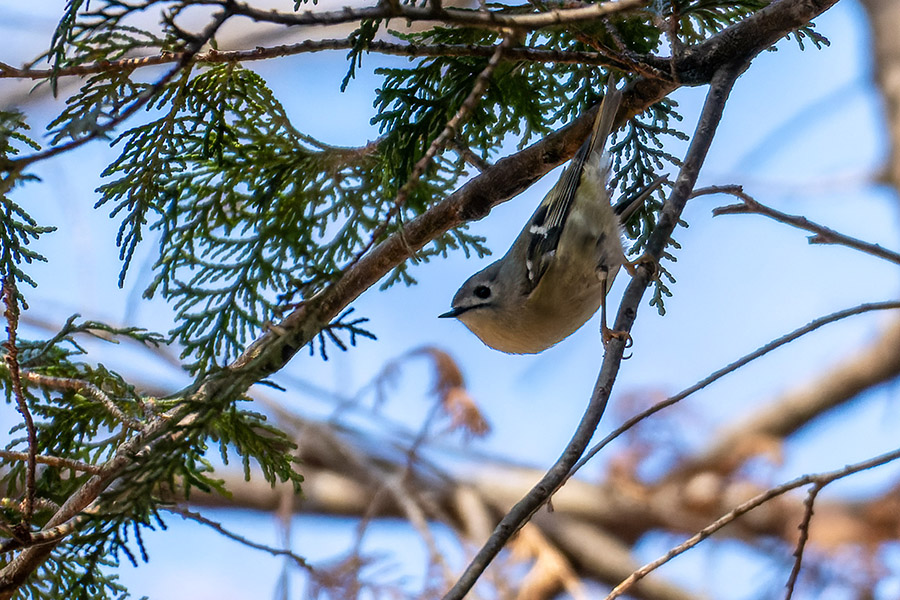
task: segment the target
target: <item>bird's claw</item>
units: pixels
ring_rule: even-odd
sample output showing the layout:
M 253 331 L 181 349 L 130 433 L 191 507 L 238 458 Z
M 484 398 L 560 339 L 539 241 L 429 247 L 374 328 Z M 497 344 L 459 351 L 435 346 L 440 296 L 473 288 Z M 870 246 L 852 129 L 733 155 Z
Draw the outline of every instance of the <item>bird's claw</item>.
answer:
M 615 330 L 604 327 L 602 331 L 602 339 L 604 347 L 608 345 L 613 339 L 624 340 L 624 348 L 630 348 L 633 344 L 633 339 L 629 332 L 625 331 Z
M 659 262 L 656 258 L 649 256 L 645 253 L 633 261 L 625 261 L 622 265 L 632 278 L 637 274 L 637 268 L 641 266 L 646 266 L 650 273 L 650 280 L 656 280 L 659 276 L 659 270 L 660 272 Z

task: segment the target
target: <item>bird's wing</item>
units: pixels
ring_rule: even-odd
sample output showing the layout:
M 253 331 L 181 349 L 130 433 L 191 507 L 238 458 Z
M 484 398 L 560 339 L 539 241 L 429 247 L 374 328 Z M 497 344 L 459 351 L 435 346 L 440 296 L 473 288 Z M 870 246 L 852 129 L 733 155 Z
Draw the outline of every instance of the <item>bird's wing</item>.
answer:
M 560 179 L 547 195 L 532 217 L 527 227 L 528 243 L 526 250 L 526 260 L 527 280 L 525 284 L 526 293 L 530 293 L 536 286 L 554 258 L 567 219 L 571 211 L 580 183 L 584 165 L 593 152 L 602 152 L 613 125 L 622 97 L 621 92 L 610 86 L 599 111 L 591 137 L 584 143 L 563 173 Z M 606 201 L 603 197 L 596 201 Z

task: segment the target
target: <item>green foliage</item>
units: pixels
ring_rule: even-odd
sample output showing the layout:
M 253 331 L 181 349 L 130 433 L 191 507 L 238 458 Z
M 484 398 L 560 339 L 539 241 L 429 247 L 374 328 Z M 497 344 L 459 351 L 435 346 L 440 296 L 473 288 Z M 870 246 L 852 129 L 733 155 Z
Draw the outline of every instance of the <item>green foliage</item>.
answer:
M 160 36 L 149 31 L 128 24 L 129 17 L 142 12 L 158 1 L 146 0 L 130 3 L 119 0 L 95 0 L 93 11 L 87 0 L 67 0 L 67 5 L 52 37 L 49 49 L 40 58 L 49 60 L 52 66 L 53 74 L 49 81 L 56 93 L 57 75 L 60 69 L 105 61 L 114 61 L 141 51 L 156 53 L 175 50 L 174 43 L 175 35 Z
M 52 389 L 26 388 L 25 395 L 37 429 L 36 446 L 37 454 L 61 457 L 93 465 L 101 464 L 120 452 L 122 444 L 134 439 L 138 432 L 123 425 L 103 404 L 83 390 L 86 383 L 102 391 L 121 412 L 145 429 L 158 421 L 160 412 L 170 411 L 165 421 L 175 425 L 157 439 L 153 453 L 128 453 L 129 465 L 114 487 L 107 490 L 74 534 L 55 550 L 50 562 L 57 570 L 23 588 L 22 598 L 122 598 L 125 592 L 105 570 L 124 556 L 130 561 L 147 560 L 141 539 L 141 530 L 165 527 L 158 513 L 160 507 L 180 498 L 187 498 L 193 490 L 227 494 L 209 457 L 209 441 L 215 442 L 225 463 L 236 453 L 249 477 L 250 464 L 259 468 L 268 483 L 291 482 L 298 494 L 301 480 L 293 454 L 295 445 L 281 432 L 265 422 L 264 416 L 238 408 L 234 398 L 224 393 L 203 404 L 181 398 L 162 400 L 145 397 L 114 371 L 77 360 L 86 354 L 76 337 L 87 335 L 115 342 L 119 337 L 154 346 L 162 340 L 158 335 L 134 328 L 117 328 L 93 321 L 79 321 L 75 315 L 50 340 L 18 340 L 22 366 L 32 373 L 65 379 L 70 384 Z M 39 468 L 35 495 L 47 504 L 59 506 L 92 476 L 69 467 Z M 25 461 L 5 459 L 0 460 L 1 486 L 10 498 L 20 497 L 25 489 Z M 13 438 L 6 449 L 23 452 L 28 448 L 22 424 L 12 427 Z M 0 359 L 0 382 L 8 402 L 13 401 L 9 371 Z M 54 510 L 40 509 L 34 515 L 32 526 L 43 526 Z M 13 523 L 21 517 L 14 511 L 5 515 Z M 146 433 L 141 445 L 154 439 Z M 63 589 L 74 590 L 61 595 Z
M 349 37 L 352 42 L 352 47 L 347 56 L 350 63 L 348 71 L 341 84 L 341 91 L 345 92 L 351 79 L 355 77 L 357 68 L 362 66 L 362 53 L 367 50 L 369 45 L 374 39 L 381 25 L 381 20 L 363 20 L 360 25 Z
M 312 341 L 309 345 L 310 357 L 315 355 L 316 342 L 318 342 L 319 352 L 323 360 L 328 360 L 326 339 L 343 351 L 348 351 L 348 344 L 340 337 L 339 332 L 346 332 L 349 336 L 349 346 L 356 346 L 357 335 L 375 340 L 376 336 L 369 331 L 361 327 L 362 323 L 368 322 L 369 318 L 358 318 L 348 321 L 347 317 L 356 309 L 350 308 L 344 312 L 319 332 L 317 339 Z
M 56 228 L 41 226 L 18 204 L 11 199 L 10 193 L 15 186 L 27 181 L 33 181 L 37 178 L 8 167 L 9 161 L 26 147 L 37 150 L 40 146 L 23 132 L 30 129 L 22 116 L 19 112 L 0 111 L 0 278 L 11 277 L 14 281 L 25 282 L 34 287 L 35 283 L 20 266 L 35 261 L 46 261 L 44 257 L 27 246 L 42 234 L 52 232 Z
M 160 294 L 174 305 L 177 322 L 168 339 L 136 328 L 118 328 L 73 317 L 50 340 L 18 340 L 20 365 L 29 372 L 70 382 L 64 386 L 37 388 L 26 380 L 25 400 L 36 422 L 36 452 L 96 466 L 119 454 L 124 443 L 154 444 L 151 452 L 129 452 L 127 468 L 107 490 L 73 536 L 66 539 L 19 594 L 20 598 L 125 598 L 127 593 L 108 572 L 123 555 L 132 563 L 147 559 L 140 532 L 165 527 L 158 510 L 195 492 L 228 493 L 215 471 L 214 451 L 225 464 L 239 459 L 246 477 L 257 465 L 268 483 L 289 482 L 300 491 L 294 443 L 259 414 L 243 409 L 233 394 L 212 394 L 201 403 L 188 395 L 161 399 L 147 397 L 119 374 L 87 360 L 79 335 L 156 345 L 172 340 L 180 343 L 193 371 L 223 375 L 215 368 L 239 354 L 294 292 L 307 299 L 331 282 L 366 250 L 457 188 L 468 174 L 462 148 L 486 160 L 499 156 L 511 141 L 521 146 L 567 123 L 597 103 L 608 83 L 610 70 L 591 65 L 502 61 L 494 71 L 486 92 L 459 128 L 450 148 L 438 154 L 395 215 L 395 199 L 417 163 L 461 106 L 489 61 L 484 55 L 414 58 L 408 66 L 376 69 L 383 81 L 375 93 L 373 121 L 382 137 L 360 148 L 335 148 L 296 130 L 282 105 L 259 75 L 237 64 L 193 65 L 163 87 L 147 107 L 146 120 L 115 138 L 121 155 L 105 170 L 98 203 L 118 221 L 122 284 L 140 242 L 153 235 L 159 242 L 159 256 L 147 295 Z M 595 23 L 572 24 L 529 33 L 520 41 L 525 47 L 560 51 L 594 51 L 639 63 L 641 55 L 697 43 L 768 4 L 768 0 L 660 0 L 641 11 Z M 60 69 L 98 65 L 140 54 L 178 51 L 178 40 L 191 39 L 174 21 L 192 2 L 173 0 L 69 0 L 44 57 L 53 67 L 52 86 Z M 631 196 L 679 163 L 666 144 L 687 139 L 676 127 L 681 118 L 673 101 L 664 99 L 629 121 L 611 146 L 612 185 L 621 196 Z M 9 161 L 27 148 L 38 149 L 21 114 L 0 111 L 0 274 L 34 285 L 22 266 L 43 258 L 28 246 L 47 231 L 10 197 L 14 186 L 35 179 Z M 51 145 L 92 135 L 150 88 L 132 69 L 103 68 L 87 79 L 49 126 Z M 41 527 L 50 518 L 52 505 L 64 503 L 91 475 L 76 468 L 40 467 L 35 492 L 41 500 L 30 526 Z M 436 27 L 422 32 L 394 34 L 414 45 L 451 45 L 492 50 L 502 41 L 497 31 L 465 27 Z M 351 308 L 321 329 L 308 348 L 327 360 L 329 345 L 344 351 L 361 337 L 375 339 L 364 317 L 353 317 Z M 447 232 L 414 255 L 416 264 L 456 250 L 485 256 L 484 241 L 461 228 Z M 345 90 L 384 22 L 367 19 L 350 36 L 349 68 L 340 88 Z M 636 254 L 645 247 L 664 197 L 659 191 L 626 227 Z M 11 499 L 22 496 L 27 475 L 24 461 L 0 459 L 3 492 Z M 135 26 L 133 17 L 152 8 L 161 9 L 163 27 L 158 34 Z M 521 14 L 558 4 L 485 4 L 500 14 Z M 652 302 L 661 310 L 673 278 L 663 265 Z M 389 273 L 382 286 L 415 282 L 408 263 Z M 24 426 L 14 425 L 8 450 L 27 450 Z M 820 47 L 829 42 L 808 26 L 793 34 Z M 13 402 L 10 373 L 2 360 L 0 378 L 7 402 Z M 11 524 L 21 517 L 12 503 L 0 508 Z M 114 409 L 96 399 L 88 384 L 106 396 Z M 679 24 L 664 36 L 659 23 Z
M 673 16 L 677 18 L 680 27 L 677 33 L 682 44 L 692 44 L 700 42 L 735 22 L 768 5 L 771 0 L 664 0 L 662 15 L 668 18 Z
M 663 138 L 667 136 L 682 141 L 687 141 L 688 136 L 671 125 L 673 121 L 681 121 L 682 117 L 676 110 L 677 104 L 674 100 L 664 99 L 629 121 L 610 148 L 612 159 L 613 175 L 610 183 L 613 188 L 618 190 L 622 197 L 630 197 L 640 194 L 658 175 L 680 165 L 681 161 L 675 156 L 664 150 Z M 661 209 L 666 196 L 664 188 L 659 188 L 657 192 L 646 200 L 642 207 L 625 227 L 626 233 L 633 241 L 630 252 L 635 255 L 640 254 L 645 248 L 656 222 L 656 216 Z M 676 280 L 663 263 L 659 263 L 658 277 L 654 280 L 654 294 L 649 303 L 665 314 L 664 297 L 672 297 L 666 281 L 673 284 Z M 675 256 L 665 251 L 662 258 L 675 262 Z M 679 244 L 671 237 L 668 244 L 677 249 Z M 680 221 L 681 225 L 686 226 L 685 221 Z
M 830 41 L 824 36 L 815 31 L 813 22 L 810 25 L 800 28 L 793 32 L 793 34 L 801 50 L 805 49 L 804 43 L 804 39 L 809 39 L 817 49 L 821 49 L 824 47 L 830 46 Z
M 107 568 L 117 566 L 118 560 L 95 555 L 85 556 L 77 551 L 69 544 L 64 544 L 42 564 L 28 584 L 19 588 L 13 596 L 14 600 L 58 600 L 62 598 L 69 600 L 122 600 L 131 597 L 124 586 L 118 582 L 118 576 L 107 572 Z
M 75 139 L 92 134 L 101 129 L 104 122 L 115 117 L 120 110 L 135 100 L 148 86 L 142 83 L 133 81 L 130 73 L 122 71 L 117 72 L 109 71 L 90 77 L 80 90 L 66 100 L 66 109 L 47 126 L 52 135 L 51 144 L 58 144 L 66 138 Z M 102 137 L 109 137 L 105 132 Z
M 124 133 L 116 142 L 124 147 L 121 155 L 103 174 L 113 179 L 99 188 L 101 205 L 112 204 L 111 216 L 122 219 L 118 240 L 124 276 L 138 243 L 143 239 L 148 224 L 159 232 L 161 253 L 156 277 L 145 294 L 160 293 L 174 302 L 179 323 L 172 334 L 196 360 L 189 368 L 202 371 L 237 355 L 278 307 L 278 295 L 299 287 L 307 296 L 335 277 L 343 265 L 353 260 L 388 214 L 399 177 L 389 185 L 383 182 L 392 158 L 371 147 L 348 149 L 328 146 L 297 132 L 264 81 L 256 74 L 233 63 L 214 66 L 171 85 L 153 107 L 164 111 L 158 118 Z M 444 195 L 456 181 L 458 166 L 446 166 L 447 178 L 418 187 L 403 214 L 416 214 Z M 484 252 L 479 240 L 459 230 L 442 237 L 416 257 L 423 260 L 457 245 Z M 395 272 L 398 279 L 406 276 L 405 265 Z

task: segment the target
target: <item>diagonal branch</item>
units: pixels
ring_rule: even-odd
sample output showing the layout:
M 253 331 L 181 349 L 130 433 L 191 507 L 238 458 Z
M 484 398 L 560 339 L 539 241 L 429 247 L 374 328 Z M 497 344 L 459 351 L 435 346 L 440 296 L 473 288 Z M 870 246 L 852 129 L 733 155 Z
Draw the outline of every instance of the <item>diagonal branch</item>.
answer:
M 703 471 L 730 472 L 747 458 L 734 449 L 749 447 L 748 441 L 763 439 L 783 439 L 825 412 L 855 397 L 863 391 L 900 375 L 900 320 L 893 320 L 876 342 L 837 366 L 831 365 L 807 384 L 786 393 L 716 436 L 705 450 L 678 466 L 667 478 L 681 479 L 687 474 Z
M 868 303 L 833 313 L 814 320 L 806 325 L 772 341 L 718 370 L 684 390 L 659 402 L 628 419 L 585 453 L 576 465 L 569 477 L 582 467 L 603 448 L 640 422 L 668 407 L 707 387 L 719 379 L 737 370 L 770 352 L 826 325 L 852 316 L 872 311 L 900 309 L 900 302 L 890 302 Z M 733 449 L 733 441 L 727 446 Z
M 833 244 L 846 246 L 900 265 L 900 253 L 886 249 L 879 245 L 863 241 L 841 233 L 800 216 L 787 214 L 762 204 L 744 192 L 742 186 L 732 185 L 730 186 L 715 186 L 698 191 L 695 195 L 723 193 L 731 195 L 740 199 L 742 203 L 715 208 L 712 215 L 717 216 L 727 214 L 759 214 L 814 234 L 809 239 L 809 244 Z
M 581 7 L 552 10 L 547 12 L 515 15 L 488 11 L 451 8 L 423 7 L 392 2 L 382 2 L 373 7 L 357 8 L 346 7 L 336 11 L 308 11 L 286 13 L 255 8 L 245 3 L 206 1 L 200 3 L 233 7 L 234 13 L 258 21 L 291 26 L 334 25 L 376 19 L 400 18 L 409 21 L 435 21 L 450 24 L 497 28 L 507 28 L 527 31 L 577 22 L 592 21 L 615 14 L 642 7 L 647 4 L 647 0 L 616 0 Z
M 810 489 L 804 502 L 805 508 L 803 519 L 798 527 L 800 533 L 794 553 L 795 560 L 786 586 L 786 591 L 785 600 L 791 600 L 798 577 L 801 569 L 804 550 L 809 537 L 809 531 L 814 510 L 815 499 L 825 484 L 817 481 Z
M 504 516 L 487 542 L 476 555 L 456 584 L 445 596 L 444 600 L 461 600 L 469 591 L 493 559 L 512 536 L 550 497 L 564 482 L 589 443 L 603 414 L 622 359 L 625 345 L 623 340 L 615 340 L 608 345 L 589 405 L 574 435 L 558 460 L 547 472 L 538 484 Z M 724 66 L 713 79 L 697 128 L 671 195 L 664 205 L 656 228 L 648 241 L 646 255 L 651 260 L 659 260 L 690 196 L 722 115 L 726 101 L 738 76 L 747 67 L 745 62 Z M 651 268 L 642 264 L 626 290 L 615 324 L 615 330 L 629 332 L 651 276 Z
M 900 459 L 900 449 L 832 471 L 803 476 L 781 485 L 771 488 L 738 506 L 659 558 L 645 565 L 615 587 L 605 600 L 612 600 L 622 595 L 638 581 L 670 560 L 692 548 L 738 518 L 752 510 L 789 491 L 813 483 L 818 489 L 832 482 L 862 471 L 874 468 Z

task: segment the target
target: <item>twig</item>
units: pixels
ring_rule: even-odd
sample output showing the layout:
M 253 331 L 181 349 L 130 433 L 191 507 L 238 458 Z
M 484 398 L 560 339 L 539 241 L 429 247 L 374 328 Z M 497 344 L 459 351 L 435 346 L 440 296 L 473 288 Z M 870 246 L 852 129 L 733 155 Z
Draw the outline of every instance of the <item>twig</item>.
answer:
M 97 386 L 79 379 L 48 376 L 29 371 L 23 373 L 25 379 L 39 387 L 57 390 L 64 390 L 80 392 L 100 402 L 113 417 L 130 429 L 140 431 L 144 428 L 141 423 L 129 417 Z
M 7 540 L 0 545 L 0 554 L 2 554 L 23 548 L 50 544 L 58 541 L 74 532 L 79 524 L 87 519 L 85 515 L 80 515 L 60 525 L 49 527 L 39 531 L 31 533 L 28 539 L 22 539 L 18 538 Z
M 408 521 L 419 534 L 429 554 L 429 561 L 439 566 L 445 579 L 448 583 L 453 581 L 453 572 L 440 550 L 430 529 L 426 513 L 419 501 L 405 486 L 406 470 L 388 479 L 385 484 L 388 490 L 400 507 Z
M 527 31 L 564 24 L 591 21 L 644 6 L 647 0 L 623 0 L 594 4 L 582 7 L 519 15 L 500 14 L 496 12 L 450 8 L 437 10 L 433 7 L 423 7 L 392 2 L 381 2 L 375 6 L 363 8 L 345 8 L 335 11 L 301 11 L 290 13 L 255 8 L 245 3 L 226 4 L 222 2 L 204 0 L 200 4 L 216 4 L 233 8 L 235 14 L 243 15 L 257 22 L 266 22 L 292 26 L 331 25 L 374 19 L 402 18 L 411 21 L 435 21 L 453 24 L 497 28 L 505 28 Z
M 59 506 L 58 504 L 46 498 L 36 497 L 34 501 L 34 507 L 35 511 L 42 510 L 58 510 Z M 2 508 L 17 511 L 21 511 L 21 501 L 17 501 L 11 498 L 0 498 L 0 508 Z
M 781 337 L 776 339 L 720 369 L 680 392 L 652 406 L 628 419 L 589 450 L 575 466 L 569 476 L 570 477 L 607 445 L 641 421 L 662 410 L 684 399 L 730 373 L 782 346 L 791 342 L 826 325 L 848 317 L 876 310 L 900 309 L 900 301 L 868 303 L 833 313 L 815 320 Z
M 800 534 L 794 553 L 795 560 L 786 587 L 786 591 L 785 600 L 791 600 L 795 586 L 801 567 L 804 549 L 809 535 L 809 529 L 813 513 L 814 503 L 819 491 L 826 485 L 822 483 L 815 483 L 810 489 L 804 502 L 805 508 L 803 519 L 798 527 Z
M 12 390 L 17 402 L 17 407 L 25 423 L 28 447 L 26 471 L 25 492 L 22 511 L 22 524 L 28 524 L 32 518 L 35 495 L 35 481 L 37 448 L 36 429 L 34 423 L 21 382 L 21 374 L 18 361 L 17 334 L 19 315 L 19 299 L 15 282 L 11 273 L 5 273 L 2 282 L 2 293 L 4 308 L 4 316 L 7 322 L 7 341 L 2 344 L 6 351 L 5 360 L 9 371 Z
M 100 472 L 101 467 L 70 459 L 46 455 L 36 454 L 34 457 L 36 463 L 43 464 L 58 468 L 64 468 L 87 473 L 96 474 Z M 0 458 L 7 460 L 28 461 L 31 453 L 26 453 L 4 450 L 0 450 Z
M 205 517 L 199 513 L 178 507 L 166 507 L 165 510 L 210 527 L 227 538 L 231 539 L 251 548 L 263 551 L 275 556 L 280 556 L 285 557 L 291 560 L 299 567 L 310 572 L 314 571 L 313 567 L 303 558 L 294 553 L 289 550 L 274 547 L 252 541 L 227 529 L 219 523 Z
M 454 151 L 458 153 L 467 163 L 471 165 L 480 172 L 484 172 L 491 166 L 489 162 L 485 160 L 473 152 L 469 147 L 464 144 L 462 140 L 458 138 L 454 138 L 450 143 L 450 145 Z
M 566 479 L 587 446 L 603 414 L 622 359 L 624 348 L 624 340 L 613 340 L 608 347 L 587 409 L 575 433 L 560 457 L 544 476 L 503 518 L 454 586 L 445 596 L 444 600 L 461 600 L 472 587 L 485 569 L 509 539 L 550 497 Z M 714 77 L 694 136 L 671 194 L 661 210 L 659 221 L 647 244 L 645 255 L 659 259 L 677 223 L 690 195 L 713 138 L 731 89 L 737 77 L 745 68 L 744 62 L 724 66 Z M 629 332 L 633 323 L 640 303 L 651 277 L 651 270 L 646 264 L 642 264 L 626 290 L 615 323 L 615 330 Z
M 18 68 L 0 62 L 0 79 L 11 78 L 39 80 L 54 77 L 81 76 L 102 73 L 112 73 L 173 63 L 182 59 L 184 52 L 167 53 L 155 55 L 97 62 L 61 68 L 55 72 L 51 69 Z M 333 38 L 335 39 L 307 40 L 291 44 L 240 50 L 212 50 L 194 55 L 191 64 L 213 64 L 241 61 L 245 62 L 333 50 L 344 50 L 354 48 L 357 42 L 349 38 Z M 479 57 L 490 58 L 496 50 L 494 46 L 441 44 L 401 44 L 377 40 L 367 43 L 366 52 L 412 57 Z M 553 50 L 538 48 L 508 48 L 501 60 L 603 66 L 625 69 L 629 65 L 598 52 Z
M 729 214 L 742 214 L 755 213 L 815 234 L 808 238 L 810 244 L 828 244 L 843 245 L 900 265 L 900 253 L 886 249 L 879 245 L 870 243 L 851 237 L 809 220 L 804 217 L 787 214 L 762 204 L 744 192 L 742 187 L 737 184 L 727 186 L 715 186 L 696 191 L 695 196 L 720 193 L 732 195 L 740 199 L 743 203 L 716 208 L 712 211 L 714 216 Z
M 805 475 L 770 489 L 741 504 L 729 512 L 659 558 L 643 566 L 614 588 L 612 592 L 606 596 L 606 600 L 613 600 L 628 591 L 632 586 L 654 570 L 703 541 L 722 528 L 753 509 L 791 490 L 814 483 L 820 488 L 838 479 L 900 459 L 900 449 L 864 461 L 849 465 L 837 470 L 817 474 Z

